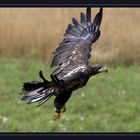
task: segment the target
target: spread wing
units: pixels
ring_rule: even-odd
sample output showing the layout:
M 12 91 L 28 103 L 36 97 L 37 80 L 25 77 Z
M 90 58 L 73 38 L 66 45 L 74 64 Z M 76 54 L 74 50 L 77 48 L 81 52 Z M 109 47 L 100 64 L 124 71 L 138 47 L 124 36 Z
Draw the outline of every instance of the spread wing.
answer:
M 91 9 L 89 6 L 86 11 L 86 14 L 82 13 L 80 15 L 80 23 L 74 18 L 72 18 L 72 23 L 74 24 L 69 24 L 65 32 L 63 41 L 59 44 L 59 46 L 54 53 L 54 57 L 51 64 L 51 67 L 55 66 L 59 66 L 60 67 L 56 70 L 60 71 L 60 69 L 64 71 L 66 70 L 66 72 L 68 68 L 72 70 L 74 66 L 75 67 L 79 67 L 79 65 L 87 65 L 90 57 L 91 45 L 99 38 L 100 34 L 100 26 L 102 18 L 102 13 L 103 9 L 101 8 L 95 17 L 93 21 L 91 21 Z M 57 71 L 54 72 L 57 73 Z

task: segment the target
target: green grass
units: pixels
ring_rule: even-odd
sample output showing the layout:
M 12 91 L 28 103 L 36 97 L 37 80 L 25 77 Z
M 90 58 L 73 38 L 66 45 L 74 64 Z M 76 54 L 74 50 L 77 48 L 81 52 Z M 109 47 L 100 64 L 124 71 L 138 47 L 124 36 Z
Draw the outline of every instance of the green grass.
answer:
M 51 70 L 47 68 L 46 64 L 34 59 L 29 61 L 24 60 L 8 59 L 2 59 L 1 57 L 0 62 L 0 132 L 98 132 L 102 131 L 107 132 L 121 131 L 126 132 L 133 132 L 140 131 L 140 67 L 136 66 L 125 67 L 123 66 L 119 66 L 115 68 L 109 67 L 109 74 L 101 74 L 97 76 L 90 79 L 87 86 L 74 92 L 67 104 L 67 111 L 62 116 L 61 120 L 55 121 L 53 119 L 54 111 L 53 102 L 54 98 L 50 99 L 47 103 L 37 108 L 35 104 L 28 105 L 20 100 L 21 96 L 21 90 L 23 82 L 33 80 L 39 79 L 38 73 L 41 68 L 48 79 Z

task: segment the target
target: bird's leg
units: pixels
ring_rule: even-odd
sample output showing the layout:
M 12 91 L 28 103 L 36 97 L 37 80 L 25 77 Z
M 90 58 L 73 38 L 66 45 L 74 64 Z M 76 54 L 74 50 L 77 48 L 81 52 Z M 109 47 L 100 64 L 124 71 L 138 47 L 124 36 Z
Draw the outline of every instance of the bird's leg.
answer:
M 66 106 L 65 105 L 61 107 L 61 112 L 63 112 L 61 113 L 66 112 Z
M 66 108 L 65 105 L 59 108 L 56 108 L 55 115 L 54 116 L 54 120 L 56 120 L 60 119 L 61 115 L 61 113 L 66 112 Z
M 55 115 L 54 116 L 54 120 L 56 120 L 60 119 L 61 115 L 61 113 L 60 108 L 56 108 Z
M 55 99 L 54 101 L 54 105 L 56 109 L 54 118 L 55 120 L 60 119 L 60 115 L 62 115 L 59 113 L 64 112 L 66 111 L 66 109 L 65 105 L 68 100 L 70 97 L 72 93 L 71 90 L 70 92 L 58 94 Z

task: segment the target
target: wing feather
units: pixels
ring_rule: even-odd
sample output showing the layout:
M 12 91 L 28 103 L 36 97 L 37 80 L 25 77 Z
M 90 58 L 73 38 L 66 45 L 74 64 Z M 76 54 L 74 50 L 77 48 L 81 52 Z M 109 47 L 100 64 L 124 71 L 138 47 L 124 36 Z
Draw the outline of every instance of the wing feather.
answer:
M 80 19 L 82 19 L 80 21 L 82 25 L 86 25 L 87 21 L 86 23 L 86 18 L 85 14 L 81 12 L 81 13 L 80 17 L 81 15 Z
M 58 71 L 67 69 L 67 67 L 72 68 L 73 65 L 78 67 L 79 65 L 84 64 L 82 65 L 87 65 L 90 57 L 91 45 L 99 38 L 100 34 L 100 30 L 99 28 L 101 23 L 102 17 L 102 8 L 100 8 L 100 10 L 93 20 L 93 23 L 91 20 L 91 9 L 92 8 L 88 7 L 86 12 L 86 16 L 85 14 L 81 12 L 80 17 L 80 23 L 74 18 L 72 18 L 72 24 L 68 24 L 68 26 L 65 32 L 63 41 L 60 43 L 58 47 L 54 53 L 54 57 L 51 64 L 51 67 L 55 66 L 59 66 L 60 69 Z M 55 72 L 56 74 L 56 71 Z

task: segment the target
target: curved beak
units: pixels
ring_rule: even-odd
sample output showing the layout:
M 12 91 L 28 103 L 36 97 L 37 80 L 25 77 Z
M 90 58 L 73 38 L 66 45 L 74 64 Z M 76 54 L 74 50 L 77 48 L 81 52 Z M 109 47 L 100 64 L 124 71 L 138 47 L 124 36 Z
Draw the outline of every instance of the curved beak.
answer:
M 99 69 L 98 72 L 98 73 L 102 73 L 103 72 L 108 73 L 108 69 L 105 67 L 103 67 Z

